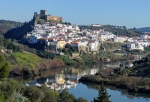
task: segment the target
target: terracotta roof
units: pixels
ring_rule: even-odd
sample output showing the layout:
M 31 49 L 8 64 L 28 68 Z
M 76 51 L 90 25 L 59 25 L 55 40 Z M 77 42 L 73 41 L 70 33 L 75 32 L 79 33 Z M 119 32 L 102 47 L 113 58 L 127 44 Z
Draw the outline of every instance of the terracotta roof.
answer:
M 59 36 L 66 36 L 64 34 L 60 34 Z
M 37 40 L 46 40 L 46 38 L 40 38 Z
M 63 41 L 65 40 L 61 38 L 57 38 L 57 41 Z
M 72 42 L 69 44 L 78 44 L 78 42 Z
M 48 38 L 48 40 L 53 40 L 53 38 Z

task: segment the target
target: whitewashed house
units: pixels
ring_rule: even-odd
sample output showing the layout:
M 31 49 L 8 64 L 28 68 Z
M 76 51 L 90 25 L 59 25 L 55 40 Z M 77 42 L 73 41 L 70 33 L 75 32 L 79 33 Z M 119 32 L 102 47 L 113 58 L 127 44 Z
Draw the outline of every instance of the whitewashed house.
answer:
M 144 51 L 144 47 L 138 42 L 134 42 L 127 44 L 127 48 L 130 50 L 139 50 Z
M 127 42 L 127 37 L 123 37 L 125 36 L 121 37 L 123 36 L 117 36 L 113 38 L 114 42 L 121 43 L 125 42 L 126 40 Z
M 96 42 L 91 42 L 89 43 L 89 47 L 91 52 L 95 52 L 99 51 L 100 44 L 98 43 L 100 42 L 94 41 Z
M 29 36 L 27 40 L 29 42 L 27 43 L 33 44 L 37 43 L 38 40 L 36 36 Z

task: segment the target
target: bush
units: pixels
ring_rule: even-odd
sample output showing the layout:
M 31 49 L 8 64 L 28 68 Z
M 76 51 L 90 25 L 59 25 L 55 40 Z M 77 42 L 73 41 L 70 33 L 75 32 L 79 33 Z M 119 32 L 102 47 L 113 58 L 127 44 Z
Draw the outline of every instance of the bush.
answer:
M 4 57 L 5 56 L 0 55 L 0 79 L 4 78 L 8 76 L 10 71 L 10 66 L 8 62 L 7 63 Z
M 18 91 L 19 91 L 20 87 L 20 84 L 16 81 L 12 79 L 4 79 L 6 80 L 2 80 L 0 84 L 0 90 L 3 94 L 6 102 L 12 102 L 12 101 L 14 98 L 14 93 Z
M 68 91 L 66 89 L 62 91 L 59 96 L 59 101 L 57 102 L 76 102 L 76 100 L 75 96 L 71 95 L 73 94 L 68 93 Z
M 30 86 L 31 87 L 27 87 L 25 91 L 24 89 L 24 94 L 22 94 L 31 100 L 31 102 L 41 102 L 44 97 L 44 94 L 39 88 Z
M 45 86 L 41 87 L 41 89 L 44 93 L 44 97 L 42 101 L 43 102 L 57 102 L 58 98 L 59 95 L 57 91 L 50 90 L 50 89 Z
M 0 92 L 0 102 L 4 102 L 4 96 L 2 92 Z
M 76 101 L 79 102 L 87 102 L 87 100 L 82 97 L 81 97 Z

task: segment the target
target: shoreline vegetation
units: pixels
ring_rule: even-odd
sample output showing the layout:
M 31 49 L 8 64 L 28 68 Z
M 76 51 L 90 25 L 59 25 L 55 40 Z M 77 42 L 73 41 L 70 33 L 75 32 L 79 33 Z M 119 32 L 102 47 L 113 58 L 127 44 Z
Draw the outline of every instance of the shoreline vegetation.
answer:
M 100 75 L 88 75 L 81 77 L 79 80 L 79 82 L 83 82 L 83 83 L 85 82 L 98 84 L 102 84 L 106 85 L 115 86 L 117 88 L 124 89 L 129 92 L 134 92 L 141 93 L 150 94 L 150 90 L 149 85 L 145 85 L 145 83 L 149 83 L 150 79 L 149 78 L 133 77 L 125 76 L 121 76 L 117 78 L 113 79 L 109 79 L 100 77 Z M 137 84 L 138 82 L 138 86 Z
M 78 58 L 69 57 L 68 55 L 59 56 L 55 56 L 55 57 L 51 59 L 45 58 L 45 59 L 38 56 L 34 54 L 25 52 L 17 52 L 10 54 L 6 54 L 5 56 L 8 62 L 10 63 L 11 69 L 10 75 L 18 76 L 22 76 L 24 73 L 27 76 L 36 76 L 41 75 L 42 72 L 49 69 L 55 68 L 59 68 L 69 66 L 77 66 L 92 65 L 94 64 L 99 65 L 101 63 L 108 63 L 108 61 L 114 63 L 112 62 L 121 61 L 125 61 L 126 59 L 121 56 L 118 57 L 118 56 L 114 54 L 109 54 L 108 56 L 108 53 L 99 54 L 95 55 L 91 54 L 82 54 L 82 56 Z M 110 57 L 109 58 L 109 59 L 106 58 Z
M 143 93 L 150 94 L 150 68 L 149 70 L 150 62 L 150 55 L 148 55 L 140 60 L 136 61 L 133 62 L 133 67 L 128 68 L 124 67 L 121 63 L 119 68 L 104 68 L 102 69 L 94 75 L 86 75 L 80 78 L 79 81 L 80 82 L 87 82 L 99 84 L 109 85 L 114 86 L 118 88 L 128 90 L 126 91 L 132 92 Z

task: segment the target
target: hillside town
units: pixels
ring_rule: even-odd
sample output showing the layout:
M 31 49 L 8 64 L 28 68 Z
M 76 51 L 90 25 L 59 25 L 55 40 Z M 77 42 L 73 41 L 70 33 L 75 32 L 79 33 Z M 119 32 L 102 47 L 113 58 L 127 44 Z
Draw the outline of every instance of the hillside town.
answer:
M 84 1 L 78 0 L 60 0 L 59 2 L 55 0 L 37 0 L 35 3 L 35 0 L 8 0 L 1 0 L 0 32 L 0 102 L 150 102 L 150 24 L 150 13 L 147 12 L 150 7 L 150 0 L 138 0 L 136 3 L 132 0 L 117 1 L 119 0 L 94 0 L 96 1 L 88 0 Z
M 136 37 L 130 38 L 126 36 L 118 36 L 110 32 L 106 31 L 102 30 L 104 29 L 96 30 L 84 29 L 80 30 L 77 24 L 72 25 L 60 24 L 61 23 L 55 24 L 49 22 L 45 22 L 41 24 L 35 24 L 34 28 L 35 29 L 31 31 L 33 32 L 29 32 L 26 37 L 28 42 L 28 43 L 33 44 L 37 44 L 35 43 L 41 42 L 45 43 L 48 47 L 49 48 L 48 50 L 54 51 L 58 51 L 58 49 L 62 49 L 64 48 L 66 44 L 70 44 L 73 47 L 79 50 L 83 50 L 89 52 L 98 52 L 101 44 L 104 42 L 112 41 L 110 42 L 112 43 L 124 43 L 129 50 L 139 50 L 144 51 L 144 47 L 146 47 L 150 45 L 150 36 L 148 35 L 141 35 L 140 37 Z

